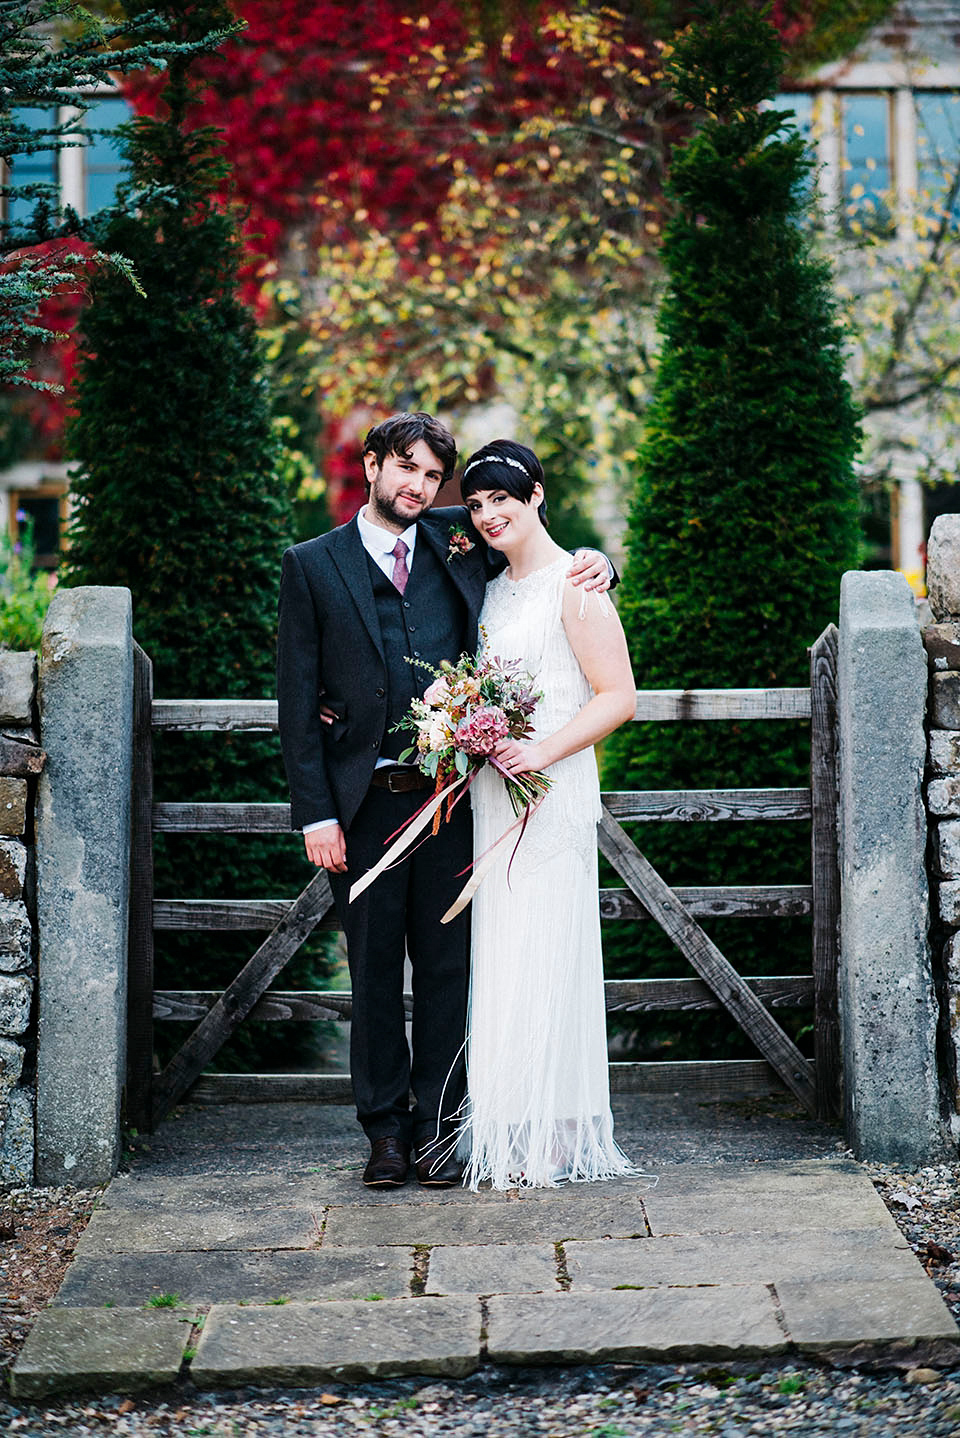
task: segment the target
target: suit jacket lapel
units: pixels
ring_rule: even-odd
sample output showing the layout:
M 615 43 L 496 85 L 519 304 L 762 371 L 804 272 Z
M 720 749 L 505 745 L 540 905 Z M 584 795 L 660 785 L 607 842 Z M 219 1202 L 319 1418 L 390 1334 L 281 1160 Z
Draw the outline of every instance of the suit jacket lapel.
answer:
M 380 655 L 384 657 L 383 643 L 371 581 L 367 555 L 355 519 L 335 531 L 336 541 L 331 547 L 331 556 L 341 575 L 350 597 L 353 601 L 368 632 Z
M 480 544 L 475 542 L 473 549 L 465 555 L 456 555 L 448 562 L 451 525 L 445 522 L 438 526 L 427 515 L 418 524 L 418 543 L 424 539 L 441 561 L 466 603 L 474 620 L 482 605 L 487 578 L 482 557 Z

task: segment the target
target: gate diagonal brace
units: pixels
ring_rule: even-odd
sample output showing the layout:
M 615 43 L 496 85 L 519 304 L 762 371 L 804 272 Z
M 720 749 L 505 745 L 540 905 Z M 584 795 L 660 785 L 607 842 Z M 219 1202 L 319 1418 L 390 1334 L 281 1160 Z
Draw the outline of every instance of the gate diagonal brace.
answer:
M 600 850 L 626 882 L 631 891 L 655 919 L 784 1082 L 812 1116 L 816 1113 L 816 1090 L 808 1061 L 684 906 L 604 805 L 597 833 Z
M 327 874 L 321 870 L 314 877 L 172 1059 L 154 1085 L 154 1122 L 163 1117 L 200 1075 L 207 1063 L 248 1014 L 277 975 L 331 907 L 333 899 Z

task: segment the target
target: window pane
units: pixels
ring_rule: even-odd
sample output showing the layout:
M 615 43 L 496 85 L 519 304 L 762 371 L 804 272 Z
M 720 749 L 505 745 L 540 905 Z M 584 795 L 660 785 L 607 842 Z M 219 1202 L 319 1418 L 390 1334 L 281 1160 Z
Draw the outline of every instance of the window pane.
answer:
M 784 92 L 779 94 L 770 102 L 769 107 L 777 111 L 793 111 L 793 123 L 806 142 L 810 159 L 816 160 L 816 155 L 813 116 L 813 96 L 808 92 Z M 815 164 L 806 172 L 802 188 L 802 196 L 805 203 L 811 206 L 814 199 L 817 177 Z
M 846 226 L 856 219 L 868 230 L 887 232 L 893 227 L 888 198 L 892 183 L 889 124 L 890 107 L 888 94 L 848 95 L 843 96 L 844 138 L 844 196 L 843 213 Z
M 794 122 L 799 130 L 809 142 L 812 138 L 813 132 L 813 95 L 808 92 L 792 92 L 778 94 L 773 102 L 773 108 L 780 110 L 794 110 Z
M 43 150 L 33 154 L 16 156 L 6 183 L 16 187 L 40 183 L 57 184 L 57 159 L 55 151 Z M 49 130 L 56 125 L 56 110 L 29 106 L 16 106 L 13 111 L 16 121 L 36 132 Z M 36 199 L 8 198 L 6 202 L 6 219 L 11 222 L 27 223 L 33 211 Z
M 935 219 L 939 217 L 960 163 L 960 95 L 948 92 L 916 92 L 915 99 L 917 116 L 918 186 L 922 208 Z M 954 215 L 960 214 L 960 202 L 955 196 L 953 208 Z
M 112 203 L 118 183 L 126 169 L 110 136 L 102 134 L 90 134 L 84 152 L 85 178 L 85 210 L 88 215 Z M 132 110 L 124 98 L 110 96 L 94 101 L 84 116 L 83 130 L 112 129 L 131 118 Z

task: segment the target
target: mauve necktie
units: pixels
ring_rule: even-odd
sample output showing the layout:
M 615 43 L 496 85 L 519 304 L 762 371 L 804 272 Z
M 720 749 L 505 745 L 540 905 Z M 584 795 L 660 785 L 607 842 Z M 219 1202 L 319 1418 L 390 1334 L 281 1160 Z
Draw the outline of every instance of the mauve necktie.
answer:
M 404 592 L 409 578 L 409 571 L 406 561 L 408 546 L 402 539 L 398 539 L 391 553 L 396 558 L 392 576 L 392 582 L 402 596 Z

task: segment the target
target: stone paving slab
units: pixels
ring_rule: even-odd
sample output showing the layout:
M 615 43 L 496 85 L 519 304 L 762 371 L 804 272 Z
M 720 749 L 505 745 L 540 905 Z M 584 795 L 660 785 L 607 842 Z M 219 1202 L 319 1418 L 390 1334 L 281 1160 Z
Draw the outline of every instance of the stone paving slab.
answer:
M 517 1193 L 487 1190 L 476 1192 L 457 1187 L 449 1189 L 423 1188 L 413 1179 L 400 1189 L 380 1190 L 366 1188 L 361 1182 L 362 1165 L 345 1171 L 325 1172 L 311 1171 L 247 1174 L 123 1174 L 113 1180 L 98 1205 L 98 1210 L 148 1211 L 160 1207 L 198 1209 L 242 1209 L 299 1208 L 314 1211 L 333 1205 L 376 1207 L 401 1202 L 405 1204 L 489 1203 L 495 1206 L 516 1201 Z
M 569 1238 L 633 1237 L 648 1232 L 639 1189 L 635 1197 L 606 1198 L 578 1188 L 575 1193 L 555 1193 L 551 1202 L 528 1203 L 516 1200 L 497 1206 L 482 1203 L 405 1206 L 401 1203 L 383 1209 L 347 1206 L 329 1209 L 324 1234 L 324 1247 L 341 1245 L 363 1247 L 379 1243 L 402 1245 L 511 1244 L 529 1242 L 552 1243 Z
M 919 1269 L 911 1278 L 896 1281 L 833 1282 L 821 1279 L 792 1279 L 778 1284 L 776 1290 L 790 1338 L 802 1351 L 813 1351 L 864 1344 L 903 1342 L 923 1343 L 943 1339 L 958 1341 L 960 1332 L 935 1287 Z
M 192 1380 L 201 1387 L 280 1383 L 296 1386 L 329 1381 L 356 1381 L 415 1373 L 460 1377 L 470 1374 L 480 1365 L 482 1311 L 477 1299 L 423 1297 L 411 1300 L 386 1300 L 374 1303 L 338 1302 L 270 1308 L 214 1307 L 207 1317 L 191 1369 Z
M 317 1246 L 321 1235 L 324 1210 L 304 1211 L 293 1209 L 245 1209 L 241 1202 L 229 1207 L 192 1209 L 183 1207 L 148 1211 L 101 1208 L 95 1210 L 77 1245 L 77 1257 L 109 1257 L 119 1252 L 176 1252 L 199 1250 L 233 1249 L 237 1250 L 306 1249 Z
M 788 1342 L 777 1321 L 773 1294 L 761 1284 L 735 1287 L 662 1288 L 633 1291 L 502 1296 L 488 1300 L 488 1352 L 492 1361 L 515 1364 L 551 1362 L 674 1361 L 682 1359 L 730 1359 L 783 1352 Z
M 734 1189 L 740 1195 L 779 1193 L 803 1195 L 828 1189 L 831 1194 L 863 1194 L 865 1184 L 870 1185 L 863 1171 L 854 1161 L 847 1159 L 793 1160 L 711 1163 L 672 1163 L 653 1165 L 657 1181 L 653 1189 L 674 1194 L 724 1193 Z M 615 1180 L 605 1187 L 613 1187 L 632 1180 Z M 543 1190 L 530 1190 L 530 1196 L 541 1194 Z
M 906 1240 L 897 1232 L 894 1237 L 862 1229 L 847 1231 L 754 1232 L 725 1234 L 719 1243 L 716 1236 L 695 1234 L 671 1237 L 567 1243 L 564 1247 L 567 1269 L 573 1289 L 614 1289 L 621 1286 L 777 1283 L 784 1279 L 827 1278 L 856 1281 L 862 1278 L 892 1282 L 926 1277 Z
M 740 1189 L 736 1183 L 712 1189 L 674 1191 L 664 1182 L 645 1197 L 645 1206 L 652 1234 L 731 1233 L 760 1230 L 793 1232 L 861 1229 L 871 1231 L 879 1238 L 885 1234 L 893 1238 L 899 1233 L 895 1222 L 865 1175 L 860 1190 L 834 1190 L 827 1176 L 818 1180 L 812 1177 L 805 1187 L 780 1191 L 773 1179 L 766 1191 Z
M 69 1269 L 55 1301 L 66 1306 L 144 1305 L 154 1296 L 176 1293 L 186 1305 L 251 1302 L 266 1303 L 284 1298 L 299 1301 L 409 1296 L 414 1257 L 410 1250 L 382 1247 L 359 1250 L 348 1249 L 246 1253 L 233 1250 L 178 1253 L 119 1254 L 113 1257 L 76 1258 Z
M 649 1105 L 631 1099 L 630 1122 L 618 1135 L 660 1178 L 656 1187 L 641 1179 L 502 1193 L 422 1189 L 414 1182 L 388 1193 L 364 1189 L 359 1179 L 367 1149 L 348 1112 L 301 1105 L 262 1106 L 254 1126 L 245 1107 L 191 1111 L 152 1134 L 131 1173 L 114 1180 L 94 1214 L 56 1301 L 34 1331 L 90 1313 L 91 1348 L 75 1345 L 56 1327 L 43 1367 L 24 1350 L 23 1382 L 67 1388 L 143 1386 L 172 1381 L 181 1350 L 158 1362 L 146 1350 L 141 1362 L 99 1340 L 122 1330 L 133 1346 L 142 1319 L 159 1335 L 158 1319 L 185 1344 L 194 1305 L 213 1305 L 190 1370 L 202 1386 L 315 1383 L 420 1373 L 459 1376 L 485 1361 L 481 1324 L 486 1317 L 490 1360 L 514 1363 L 771 1357 L 792 1345 L 811 1350 L 946 1351 L 950 1362 L 960 1334 L 859 1165 L 835 1156 L 836 1134 L 809 1125 L 799 1143 L 794 1125 L 767 1114 L 756 1131 L 754 1107 L 740 1124 L 720 1105 L 698 1105 L 684 1135 L 676 1113 L 649 1138 Z M 427 1245 L 426 1297 L 409 1297 L 415 1246 Z M 173 1311 L 138 1308 L 160 1293 L 180 1293 L 187 1306 Z M 572 1288 L 558 1292 L 565 1262 Z
M 430 1294 L 499 1294 L 515 1292 L 555 1292 L 558 1288 L 558 1262 L 554 1246 L 498 1245 L 437 1247 L 431 1250 L 425 1291 Z
M 144 1141 L 137 1141 L 136 1169 L 141 1172 L 177 1174 L 274 1174 L 280 1169 L 317 1167 L 351 1169 L 358 1181 L 369 1150 L 350 1106 L 287 1102 L 271 1104 L 186 1105 Z M 667 1165 L 716 1166 L 727 1162 L 748 1163 L 798 1159 L 835 1160 L 840 1143 L 838 1130 L 803 1115 L 792 1095 L 786 1093 L 738 1102 L 692 1102 L 674 1095 L 612 1095 L 616 1137 L 633 1160 L 658 1173 Z
M 49 1308 L 39 1315 L 10 1374 L 11 1393 L 18 1398 L 40 1399 L 58 1393 L 85 1390 L 132 1392 L 176 1381 L 191 1333 L 192 1317 L 165 1310 L 66 1308 Z

